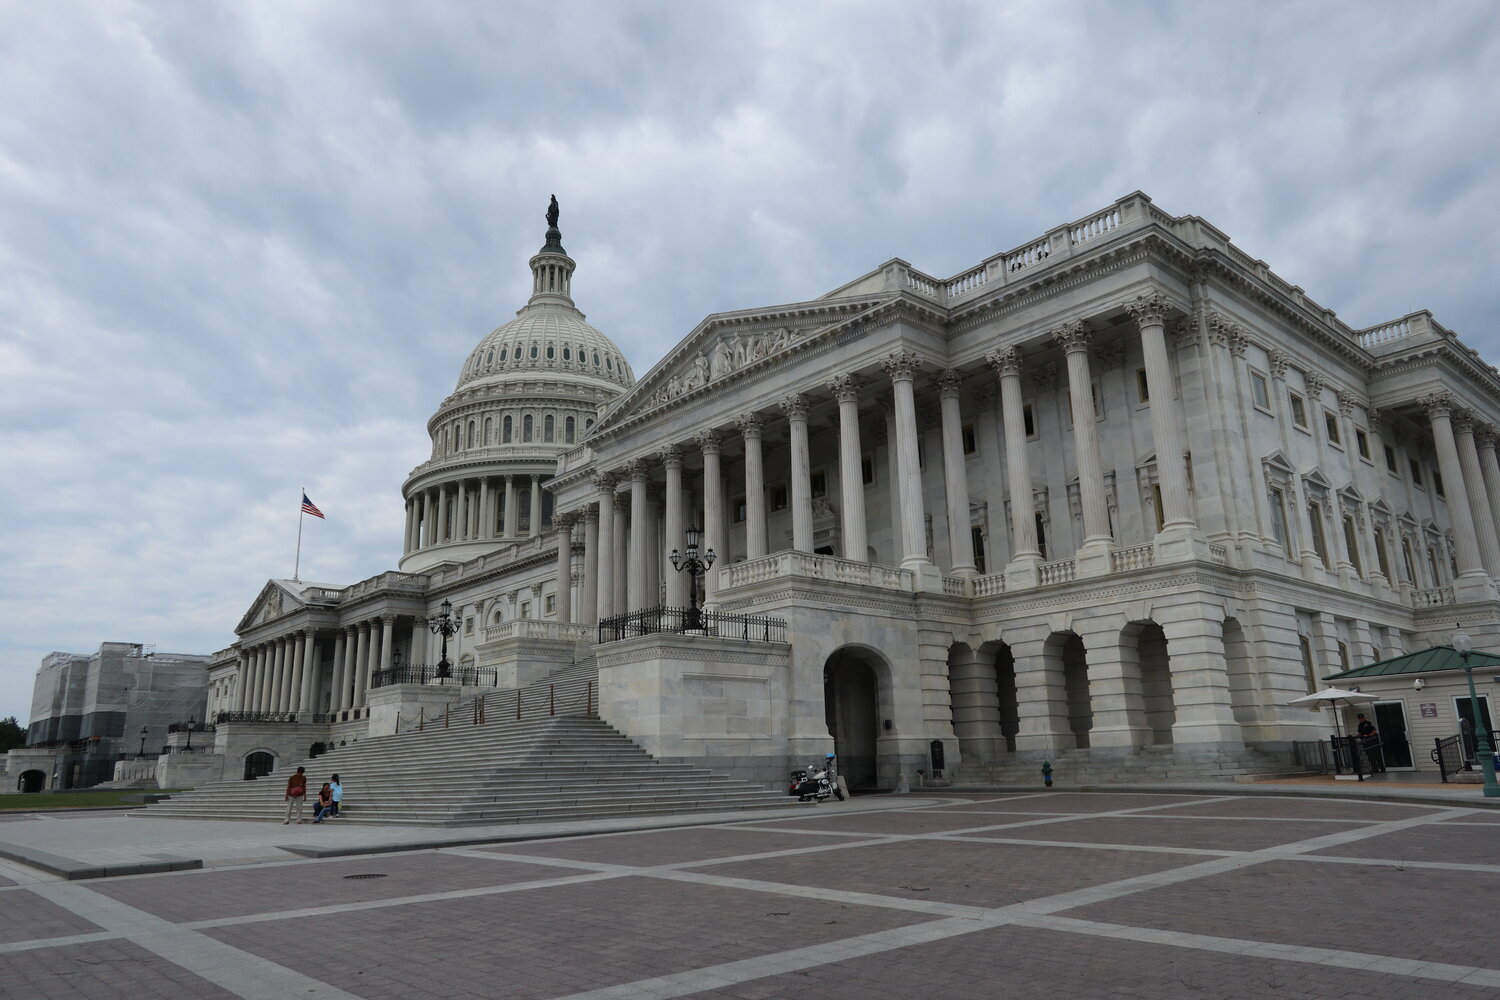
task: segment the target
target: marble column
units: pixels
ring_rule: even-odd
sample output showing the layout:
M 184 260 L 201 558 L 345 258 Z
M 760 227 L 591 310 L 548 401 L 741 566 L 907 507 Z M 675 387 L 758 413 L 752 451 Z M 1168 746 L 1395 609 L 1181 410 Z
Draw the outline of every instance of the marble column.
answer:
M 1460 410 L 1451 417 L 1463 478 L 1464 495 L 1468 502 L 1485 571 L 1494 579 L 1500 579 L 1500 541 L 1496 534 L 1496 527 L 1475 441 L 1473 416 Z
M 629 522 L 627 502 L 622 502 L 617 498 L 613 518 L 614 525 L 613 542 L 613 567 L 611 584 L 613 596 L 612 600 L 617 614 L 623 614 L 631 610 L 628 605 L 628 582 L 629 576 L 628 565 L 629 543 L 632 526 Z
M 555 578 L 555 606 L 556 621 L 563 624 L 572 623 L 572 530 L 577 515 L 571 512 L 558 512 L 554 514 L 553 523 L 557 547 Z
M 424 548 L 432 546 L 436 542 L 437 508 L 437 494 L 431 487 L 423 491 L 424 514 L 422 530 Z
M 1052 332 L 1054 341 L 1065 350 L 1068 373 L 1076 461 L 1085 537 L 1077 557 L 1079 575 L 1094 576 L 1110 573 L 1109 550 L 1112 542 L 1099 446 L 1088 351 L 1092 332 L 1081 322 L 1071 322 Z
M 540 477 L 533 474 L 530 478 L 530 512 L 528 537 L 537 537 L 541 535 L 543 524 L 543 510 Z
M 1500 459 L 1497 459 L 1495 428 L 1488 425 L 1475 425 L 1475 438 L 1482 474 L 1490 504 L 1491 520 L 1496 523 L 1497 534 L 1500 534 Z
M 380 671 L 388 671 L 392 668 L 394 627 L 397 616 L 389 614 L 381 616 L 382 628 L 379 667 Z
M 595 604 L 596 620 L 601 621 L 620 613 L 616 606 L 613 593 L 615 530 L 615 494 L 616 478 L 613 474 L 604 473 L 593 475 L 593 483 L 599 494 L 597 521 Z
M 335 642 L 332 661 L 330 667 L 328 713 L 336 712 L 340 707 L 340 687 L 343 676 L 346 645 L 346 631 L 340 627 L 335 634 Z M 315 703 L 312 710 L 317 711 L 319 707 L 317 700 L 318 690 L 315 686 L 314 691 Z
M 593 625 L 598 622 L 599 568 L 599 518 L 597 509 L 590 503 L 583 511 L 584 558 L 580 594 L 580 613 L 577 620 L 581 623 Z
M 747 559 L 756 559 L 767 555 L 765 492 L 762 453 L 763 422 L 759 415 L 751 413 L 740 417 L 737 421 L 744 444 Z
M 650 600 L 647 594 L 648 573 L 646 544 L 650 536 L 648 521 L 648 498 L 649 468 L 644 460 L 635 460 L 626 465 L 630 480 L 630 527 L 629 532 L 626 610 L 632 612 L 654 606 L 655 602 Z
M 831 381 L 829 387 L 838 403 L 840 436 L 839 440 L 841 520 L 841 550 L 843 558 L 863 562 L 868 561 L 868 549 L 858 405 L 860 383 L 856 377 L 842 374 Z
M 970 527 L 969 498 L 959 399 L 964 374 L 949 368 L 940 373 L 936 379 L 940 394 L 940 409 L 943 447 L 945 492 L 947 504 L 951 574 L 961 577 L 977 575 Z
M 658 551 L 651 554 L 652 559 L 659 558 L 663 551 L 683 550 L 686 544 L 683 513 L 682 458 L 681 450 L 676 445 L 669 445 L 658 454 L 665 470 L 664 539 Z M 688 603 L 688 581 L 684 575 L 668 566 L 665 571 L 665 605 L 674 608 L 685 608 Z
M 517 490 L 514 476 L 508 474 L 504 479 L 504 508 L 503 512 L 504 522 L 503 536 L 508 539 L 514 539 L 518 537 L 519 522 L 518 515 Z
M 704 557 L 711 550 L 718 558 L 726 552 L 724 527 L 721 458 L 721 438 L 718 432 L 710 430 L 698 433 L 696 441 L 702 451 L 703 463 Z M 718 586 L 717 571 L 711 568 L 705 571 L 702 600 L 705 607 L 711 609 L 716 606 Z
M 492 497 L 489 477 L 481 477 L 480 482 L 480 495 L 478 509 L 478 517 L 479 525 L 477 533 L 477 538 L 486 539 L 492 537 L 494 520 L 491 510 Z
M 932 566 L 926 554 L 925 515 L 918 451 L 914 390 L 914 378 L 919 366 L 916 354 L 908 351 L 899 351 L 891 354 L 881 365 L 892 381 L 895 406 L 895 422 L 899 484 L 901 501 L 902 549 L 902 568 L 920 572 Z
M 1197 535 L 1197 525 L 1192 512 L 1188 488 L 1182 431 L 1178 421 L 1175 383 L 1165 340 L 1165 318 L 1171 306 L 1170 300 L 1158 293 L 1140 296 L 1125 305 L 1140 331 L 1145 364 L 1153 438 L 1163 507 L 1163 536 Z
M 792 549 L 808 553 L 813 552 L 813 526 L 807 417 L 808 404 L 803 394 L 794 394 L 782 400 L 780 404 L 789 421 L 789 474 L 792 523 Z
M 1000 389 L 1002 426 L 1005 442 L 1007 474 L 1013 542 L 1013 556 L 1005 571 L 1007 590 L 1037 585 L 1037 566 L 1041 560 L 1032 505 L 1032 487 L 1029 467 L 1020 374 L 1021 356 L 1014 346 L 986 356 L 986 360 L 996 372 Z
M 646 531 L 643 546 L 645 570 L 645 580 L 644 593 L 646 602 L 645 607 L 660 607 L 663 602 L 663 588 L 662 583 L 666 549 L 663 543 L 662 517 L 664 490 L 655 483 L 647 483 Z
M 365 702 L 365 691 L 368 683 L 371 630 L 369 622 L 361 622 L 357 624 L 358 636 L 350 696 L 350 708 L 364 707 Z
M 280 707 L 282 692 L 284 684 L 283 670 L 287 662 L 286 640 L 283 636 L 274 640 L 272 668 L 270 672 L 270 680 L 264 711 L 273 712 L 283 711 Z
M 299 704 L 298 711 L 317 712 L 318 675 L 320 663 L 318 655 L 316 631 L 310 627 L 306 632 L 306 643 L 304 652 L 302 685 L 299 690 Z
M 1451 393 L 1437 393 L 1424 398 L 1422 402 L 1428 413 L 1441 474 L 1447 486 L 1449 517 L 1455 539 L 1459 578 L 1454 584 L 1471 581 L 1482 585 L 1485 574 L 1472 512 L 1463 486 L 1464 478 L 1450 417 L 1455 407 Z
M 293 638 L 291 649 L 292 655 L 287 666 L 287 680 L 279 712 L 295 712 L 299 710 L 300 692 L 304 674 L 303 663 L 307 646 L 307 637 L 305 633 L 297 633 Z
M 244 711 L 250 671 L 254 656 L 253 651 L 241 650 L 239 657 L 239 663 L 236 675 L 236 682 L 231 703 L 231 711 Z
M 345 653 L 345 660 L 338 699 L 338 710 L 348 710 L 354 705 L 354 690 L 357 683 L 358 666 L 360 655 L 360 638 L 358 624 L 353 624 L 345 627 L 347 639 Z
M 403 555 L 410 553 L 414 549 L 413 538 L 414 506 L 413 499 L 407 498 L 404 503 Z

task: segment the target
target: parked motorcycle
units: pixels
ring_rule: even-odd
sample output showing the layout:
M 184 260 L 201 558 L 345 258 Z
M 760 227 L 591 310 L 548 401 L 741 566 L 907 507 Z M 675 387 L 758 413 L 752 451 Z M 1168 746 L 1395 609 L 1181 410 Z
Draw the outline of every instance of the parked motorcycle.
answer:
M 838 785 L 831 754 L 826 765 L 820 769 L 817 765 L 811 765 L 806 769 L 795 769 L 790 774 L 789 794 L 798 796 L 799 801 L 808 801 L 821 802 L 831 795 L 842 801 L 845 797 Z

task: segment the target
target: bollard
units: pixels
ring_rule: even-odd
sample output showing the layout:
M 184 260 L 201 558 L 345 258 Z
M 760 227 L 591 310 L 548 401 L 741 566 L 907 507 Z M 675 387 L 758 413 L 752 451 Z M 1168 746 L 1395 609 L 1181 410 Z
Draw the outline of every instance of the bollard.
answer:
M 1044 760 L 1041 767 L 1041 771 L 1045 787 L 1050 788 L 1053 786 L 1053 770 L 1050 760 Z

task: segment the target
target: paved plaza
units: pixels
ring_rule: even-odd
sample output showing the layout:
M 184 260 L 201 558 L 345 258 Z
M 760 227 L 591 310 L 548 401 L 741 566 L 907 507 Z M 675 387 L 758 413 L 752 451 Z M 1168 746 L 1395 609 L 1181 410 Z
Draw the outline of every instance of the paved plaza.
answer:
M 570 836 L 325 858 L 294 858 L 285 847 L 325 833 L 351 850 L 377 849 L 382 832 L 336 825 L 330 829 L 81 816 L 10 820 L 0 825 L 0 843 L 47 830 L 76 855 L 85 837 L 211 827 L 203 870 L 71 882 L 12 862 L 0 863 L 0 998 L 257 998 L 703 998 L 1286 997 L 1481 997 L 1500 989 L 1500 961 L 1479 917 L 1500 882 L 1500 814 L 1466 800 L 1418 803 L 1235 794 L 1119 793 L 929 794 L 921 797 L 884 796 L 695 825 L 605 832 L 576 823 Z M 482 842 L 483 830 L 444 832 Z

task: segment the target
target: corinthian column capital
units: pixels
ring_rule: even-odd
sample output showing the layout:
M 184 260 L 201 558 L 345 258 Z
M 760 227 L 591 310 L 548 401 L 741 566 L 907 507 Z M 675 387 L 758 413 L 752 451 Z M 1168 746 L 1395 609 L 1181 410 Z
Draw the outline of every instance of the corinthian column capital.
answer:
M 1466 410 L 1458 409 L 1453 412 L 1452 421 L 1455 432 L 1459 434 L 1472 434 L 1474 427 L 1474 418 L 1472 413 Z
M 1454 396 L 1450 393 L 1445 391 L 1430 394 L 1419 400 L 1419 404 L 1423 407 L 1430 419 L 1450 416 L 1454 408 Z
M 628 477 L 633 483 L 638 481 L 643 482 L 649 478 L 650 471 L 648 463 L 642 459 L 636 459 L 626 463 L 624 467 Z
M 998 376 L 1014 375 L 1019 376 L 1021 368 L 1021 357 L 1018 349 L 1012 346 L 991 353 L 985 356 L 985 360 L 995 371 Z
M 795 393 L 781 400 L 780 405 L 789 420 L 805 420 L 808 412 L 808 402 L 805 396 L 799 393 Z
M 757 440 L 761 438 L 764 424 L 762 419 L 758 414 L 750 413 L 739 417 L 735 420 L 743 438 Z
M 682 468 L 682 451 L 676 444 L 669 444 L 661 449 L 658 453 L 658 458 L 667 469 Z
M 612 472 L 597 472 L 592 475 L 591 480 L 594 487 L 601 492 L 608 493 L 612 493 L 615 489 L 618 483 L 618 476 Z
M 720 454 L 722 446 L 722 436 L 717 430 L 704 430 L 695 435 L 695 441 L 703 454 Z
M 1072 353 L 1087 350 L 1093 332 L 1081 321 L 1071 321 L 1052 331 L 1051 336 L 1055 343 L 1068 353 Z
M 1138 326 L 1154 325 L 1162 325 L 1173 304 L 1166 296 L 1158 292 L 1152 292 L 1138 296 L 1132 301 L 1125 303 L 1124 307 L 1134 320 Z
M 893 381 L 906 380 L 911 380 L 921 367 L 916 354 L 910 351 L 896 351 L 889 355 L 881 364 L 882 368 Z
M 940 391 L 940 397 L 945 398 L 958 396 L 965 378 L 964 373 L 954 369 L 944 369 L 935 376 L 933 381 Z
M 860 379 L 856 375 L 837 375 L 829 381 L 828 388 L 839 403 L 852 402 L 857 402 L 861 383 Z

